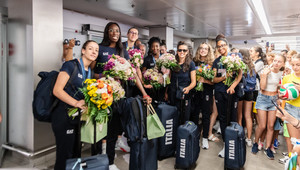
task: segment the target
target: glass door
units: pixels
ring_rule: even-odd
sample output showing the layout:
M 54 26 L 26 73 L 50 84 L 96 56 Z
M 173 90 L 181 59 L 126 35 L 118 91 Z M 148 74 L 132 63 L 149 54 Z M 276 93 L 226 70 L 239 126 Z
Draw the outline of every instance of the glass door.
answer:
M 4 154 L 4 150 L 1 145 L 7 141 L 7 100 L 8 102 L 7 93 L 7 82 L 7 74 L 8 76 L 7 67 L 7 58 L 8 54 L 7 45 L 7 8 L 0 7 L 0 58 L 0 108 L 0 112 L 2 119 L 0 123 L 0 167 L 1 167 Z

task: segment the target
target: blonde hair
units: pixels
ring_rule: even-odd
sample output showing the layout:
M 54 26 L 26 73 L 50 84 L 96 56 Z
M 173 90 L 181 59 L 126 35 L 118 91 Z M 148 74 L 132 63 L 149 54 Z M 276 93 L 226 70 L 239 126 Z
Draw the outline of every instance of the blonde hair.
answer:
M 201 57 L 200 52 L 200 46 L 204 44 L 208 46 L 208 53 L 205 59 L 205 63 L 212 66 L 213 64 L 213 62 L 215 58 L 213 53 L 213 49 L 212 49 L 211 45 L 205 42 L 204 42 L 202 43 L 201 43 L 197 49 L 195 56 L 193 60 L 195 61 L 193 62 L 200 62 Z
M 295 56 L 293 55 L 297 54 L 297 51 L 293 50 L 289 50 L 291 51 L 288 51 L 287 55 Z

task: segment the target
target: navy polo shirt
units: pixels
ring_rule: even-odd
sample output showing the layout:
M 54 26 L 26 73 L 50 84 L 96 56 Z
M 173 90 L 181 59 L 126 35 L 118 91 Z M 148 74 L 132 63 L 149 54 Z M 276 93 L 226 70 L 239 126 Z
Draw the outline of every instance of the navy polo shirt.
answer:
M 144 58 L 144 62 L 142 67 L 146 67 L 146 69 L 150 69 L 155 67 L 156 63 L 155 58 L 151 55 L 149 56 L 148 56 Z
M 191 77 L 190 75 L 191 71 L 194 71 L 195 69 L 195 64 L 192 60 L 190 63 L 190 67 L 188 71 L 184 72 L 183 69 L 183 64 L 179 66 L 181 67 L 181 68 L 179 72 L 172 71 L 171 76 L 171 88 L 176 89 L 177 87 L 177 80 L 178 82 L 178 86 L 186 87 L 190 85 L 191 81 Z
M 81 68 L 81 66 L 78 60 L 77 59 L 73 59 L 75 60 L 68 61 L 64 63 L 63 64 L 60 70 L 65 72 L 70 76 L 70 80 L 74 69 L 76 67 L 78 68 L 76 73 L 74 73 L 75 75 L 75 77 L 71 80 L 70 81 L 71 86 L 70 84 L 67 88 L 64 89 L 69 95 L 73 97 L 77 100 L 85 99 L 79 88 L 83 88 L 83 84 L 85 80 L 84 80 Z M 87 73 L 86 74 L 87 76 Z

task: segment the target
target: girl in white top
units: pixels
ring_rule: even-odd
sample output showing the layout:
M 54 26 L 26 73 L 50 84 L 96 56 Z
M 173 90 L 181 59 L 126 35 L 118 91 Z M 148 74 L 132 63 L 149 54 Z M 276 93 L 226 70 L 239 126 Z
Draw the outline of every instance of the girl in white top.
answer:
M 280 70 L 284 67 L 285 61 L 285 57 L 279 54 L 277 54 L 274 59 L 273 64 L 272 64 L 264 69 L 260 76 L 260 88 L 261 90 L 258 95 L 255 109 L 256 108 L 258 113 L 257 118 L 258 116 L 258 125 L 256 129 L 255 136 L 255 142 L 252 148 L 252 153 L 255 154 L 258 152 L 258 140 L 264 130 L 267 128 L 266 141 L 266 148 L 265 153 L 269 159 L 274 159 L 274 155 L 270 148 L 272 141 L 274 129 L 274 125 L 276 118 L 275 113 L 276 109 L 272 101 L 277 102 L 278 98 L 278 86 L 280 82 L 283 72 Z

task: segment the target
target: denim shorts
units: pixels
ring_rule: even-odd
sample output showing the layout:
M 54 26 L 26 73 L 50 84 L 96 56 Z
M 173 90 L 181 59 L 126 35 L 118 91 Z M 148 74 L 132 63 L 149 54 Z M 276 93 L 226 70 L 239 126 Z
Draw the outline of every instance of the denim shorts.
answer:
M 255 108 L 258 109 L 266 111 L 272 111 L 276 110 L 276 108 L 272 102 L 270 101 L 272 100 L 276 102 L 277 98 L 278 100 L 278 95 L 272 96 L 262 95 L 264 94 L 259 93 L 256 100 L 256 104 Z
M 280 118 L 276 118 L 276 120 L 274 126 L 274 130 L 280 130 L 282 126 L 281 125 L 279 119 Z
M 285 108 L 286 111 L 295 118 L 299 120 L 300 120 L 300 107 L 297 107 L 292 105 L 288 103 L 286 103 Z M 285 123 L 287 123 L 286 120 Z

